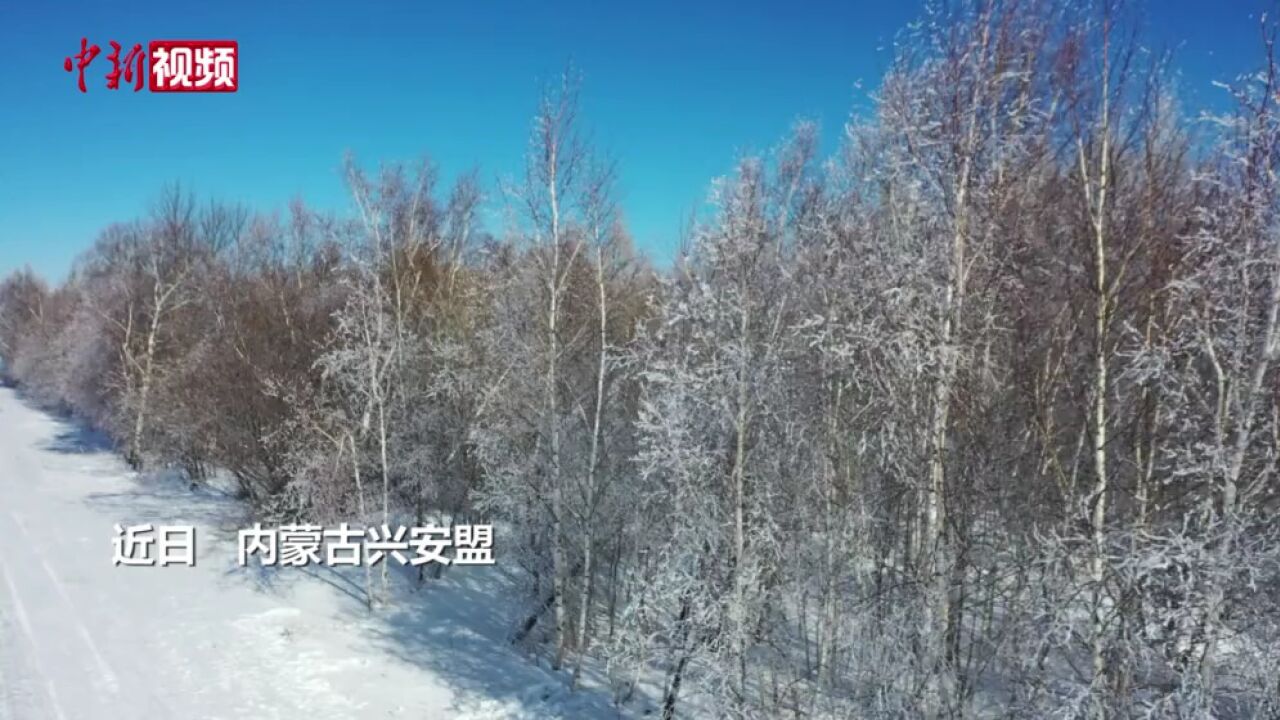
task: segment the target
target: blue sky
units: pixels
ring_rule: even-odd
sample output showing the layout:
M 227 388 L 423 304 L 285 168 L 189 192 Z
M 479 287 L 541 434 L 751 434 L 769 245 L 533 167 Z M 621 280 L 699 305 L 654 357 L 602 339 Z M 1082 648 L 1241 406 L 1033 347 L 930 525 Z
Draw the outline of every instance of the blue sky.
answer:
M 737 155 L 772 146 L 799 116 L 821 121 L 829 149 L 855 103 L 866 101 L 855 82 L 873 88 L 888 62 L 891 36 L 917 13 L 916 2 L 749 2 L 744 0 L 599 2 L 537 0 L 311 2 L 25 2 L 0 0 L 0 34 L 5 80 L 0 109 L 0 274 L 27 264 L 57 281 L 105 224 L 143 215 L 165 182 L 178 181 L 201 194 L 269 210 L 300 196 L 317 207 L 344 211 L 347 202 L 337 167 L 349 149 L 366 165 L 430 156 L 446 178 L 477 165 L 488 183 L 519 171 L 538 88 L 571 61 L 584 73 L 583 112 L 596 144 L 618 158 L 622 204 L 637 244 L 661 262 L 672 257 L 684 218 L 704 199 L 709 180 L 727 170 Z M 1176 50 L 1186 104 L 1196 108 L 1218 96 L 1209 83 L 1251 68 L 1258 58 L 1257 14 L 1277 0 L 1148 0 L 1150 40 Z M 105 89 L 107 43 L 222 37 L 240 41 L 241 89 L 234 95 L 173 95 Z M 85 74 L 89 92 L 81 94 L 61 61 L 78 50 L 82 35 L 105 49 Z

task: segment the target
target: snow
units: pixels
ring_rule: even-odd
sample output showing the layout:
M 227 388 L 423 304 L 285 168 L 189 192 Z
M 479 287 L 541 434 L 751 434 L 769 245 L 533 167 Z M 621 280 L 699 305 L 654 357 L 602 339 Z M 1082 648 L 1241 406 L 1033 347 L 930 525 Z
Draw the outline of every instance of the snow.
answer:
M 506 638 L 516 613 L 502 568 L 457 568 L 421 590 L 401 581 L 401 594 L 391 606 L 369 614 L 352 579 L 324 567 L 282 568 L 238 567 L 234 534 L 249 523 L 242 504 L 223 492 L 195 491 L 164 477 L 138 477 L 95 435 L 31 407 L 11 388 L 0 388 L 0 720 L 95 720 L 136 717 L 187 718 L 457 718 L 469 720 L 621 717 L 598 688 L 569 692 L 564 673 L 552 673 L 512 647 Z M 195 525 L 198 559 L 194 567 L 113 567 L 113 524 Z

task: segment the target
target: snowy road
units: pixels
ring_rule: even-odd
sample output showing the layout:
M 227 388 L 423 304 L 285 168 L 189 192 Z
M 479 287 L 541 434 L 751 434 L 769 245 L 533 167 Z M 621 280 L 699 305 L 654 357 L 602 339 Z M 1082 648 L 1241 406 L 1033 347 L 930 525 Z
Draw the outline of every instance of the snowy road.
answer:
M 179 487 L 140 484 L 117 458 L 76 428 L 29 407 L 10 388 L 0 388 L 0 720 L 107 720 L 131 718 L 447 718 L 460 716 L 454 693 L 435 674 L 374 648 L 359 623 L 352 623 L 351 601 L 322 581 L 304 577 L 287 588 L 265 588 L 235 565 L 234 532 L 239 521 L 237 502 L 214 494 L 198 495 Z M 113 523 L 196 524 L 198 557 L 196 567 L 115 567 L 111 564 Z
M 352 581 L 323 568 L 248 569 L 236 565 L 235 531 L 250 524 L 240 503 L 220 492 L 195 492 L 171 481 L 140 479 L 100 441 L 80 428 L 31 407 L 12 388 L 0 387 L 0 720 L 177 720 L 407 718 L 415 720 L 528 720 L 621 717 L 603 692 L 568 692 L 562 675 L 542 669 L 511 647 L 506 637 L 516 618 L 506 605 L 512 594 L 500 567 L 455 571 L 423 588 L 403 581 L 398 602 L 370 617 Z M 113 524 L 195 525 L 198 557 L 195 567 L 113 567 Z M 589 669 L 584 680 L 599 687 L 602 681 Z

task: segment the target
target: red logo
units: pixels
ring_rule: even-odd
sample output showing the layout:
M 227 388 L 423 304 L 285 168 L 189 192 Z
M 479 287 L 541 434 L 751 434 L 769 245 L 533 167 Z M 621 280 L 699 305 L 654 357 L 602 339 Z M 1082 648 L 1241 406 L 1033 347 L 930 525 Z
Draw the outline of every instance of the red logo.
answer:
M 132 85 L 135 92 L 141 90 L 145 76 L 150 78 L 149 87 L 152 92 L 236 92 L 238 88 L 238 45 L 236 41 L 222 40 L 163 40 L 150 42 L 148 52 L 144 54 L 142 44 L 136 44 L 121 58 L 122 46 L 113 40 L 109 42 L 113 52 L 105 57 L 111 64 L 111 71 L 105 75 L 107 89 L 119 89 L 121 79 Z M 87 38 L 82 38 L 79 53 L 64 59 L 63 67 L 66 72 L 78 72 L 78 89 L 86 93 L 85 71 L 100 53 L 99 45 L 90 45 Z M 149 73 L 145 68 L 149 59 Z
M 197 41 L 175 41 L 152 41 L 149 46 L 150 68 L 150 91 L 155 92 L 235 92 L 238 87 L 238 46 L 236 41 L 207 40 Z

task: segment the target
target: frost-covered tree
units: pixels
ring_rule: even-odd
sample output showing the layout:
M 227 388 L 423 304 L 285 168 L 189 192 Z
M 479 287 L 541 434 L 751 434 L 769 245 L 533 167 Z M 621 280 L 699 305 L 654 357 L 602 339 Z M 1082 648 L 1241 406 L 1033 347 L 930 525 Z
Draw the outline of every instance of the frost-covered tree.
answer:
M 772 192 L 773 177 L 761 159 L 742 160 L 735 175 L 719 182 L 712 200 L 718 214 L 697 232 L 691 255 L 667 284 L 655 328 L 645 341 L 638 456 L 640 498 L 648 526 L 639 543 L 645 566 L 635 580 L 645 586 L 632 600 L 633 632 L 651 635 L 668 674 L 664 690 L 664 716 L 672 717 L 682 684 L 693 681 L 731 716 L 751 716 L 754 671 L 751 659 L 783 559 L 778 554 L 782 524 L 776 514 L 792 452 L 788 445 L 790 430 L 784 420 L 786 359 L 784 338 L 793 302 L 785 264 L 793 248 L 786 235 L 789 207 Z
M 480 384 L 481 408 L 472 437 L 484 475 L 479 504 L 509 520 L 514 543 L 522 544 L 530 597 L 528 615 L 514 633 L 521 642 L 540 632 L 550 646 L 552 666 L 559 667 L 570 651 L 576 652 L 575 675 L 591 642 L 602 551 L 620 563 L 620 508 L 612 490 L 630 470 L 630 376 L 623 354 L 639 315 L 643 273 L 635 261 L 615 203 L 613 167 L 590 148 L 580 130 L 579 78 L 570 71 L 544 94 L 535 117 L 523 182 L 505 188 L 512 219 L 511 239 L 491 254 L 489 269 L 495 284 L 489 322 L 480 330 L 484 356 L 489 359 L 487 379 Z

